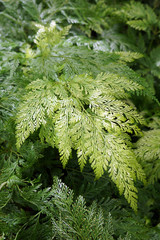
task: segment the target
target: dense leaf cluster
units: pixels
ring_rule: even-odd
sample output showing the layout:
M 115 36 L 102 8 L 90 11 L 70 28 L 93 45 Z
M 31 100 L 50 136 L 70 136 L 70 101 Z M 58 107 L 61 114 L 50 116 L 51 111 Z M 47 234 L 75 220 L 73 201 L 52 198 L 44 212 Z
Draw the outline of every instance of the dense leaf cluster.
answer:
M 0 239 L 14 240 L 29 239 L 88 239 L 101 240 L 116 239 L 130 239 L 149 240 L 160 239 L 160 217 L 159 204 L 160 154 L 160 121 L 159 110 L 160 48 L 159 44 L 160 18 L 159 1 L 146 1 L 145 5 L 142 1 L 72 0 L 39 0 L 0 0 L 0 78 L 1 82 L 0 89 L 0 130 L 1 134 L 0 139 Z

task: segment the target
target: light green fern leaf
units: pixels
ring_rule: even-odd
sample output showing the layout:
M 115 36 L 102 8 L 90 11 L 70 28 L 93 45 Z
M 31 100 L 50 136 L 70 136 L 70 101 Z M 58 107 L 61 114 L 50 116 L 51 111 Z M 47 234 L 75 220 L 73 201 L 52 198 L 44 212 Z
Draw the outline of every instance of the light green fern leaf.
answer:
M 35 41 L 38 47 L 34 54 L 32 54 L 28 63 L 31 67 L 27 70 L 26 74 L 31 77 L 41 76 L 30 83 L 26 89 L 26 94 L 19 105 L 16 123 L 16 127 L 17 147 L 19 148 L 25 140 L 33 133 L 38 130 L 41 141 L 45 141 L 53 147 L 57 147 L 59 151 L 62 164 L 65 167 L 71 155 L 73 149 L 77 152 L 78 162 L 82 171 L 87 161 L 89 161 L 95 173 L 96 178 L 100 178 L 106 170 L 109 172 L 110 176 L 119 189 L 121 195 L 123 192 L 126 198 L 134 210 L 136 210 L 137 191 L 134 185 L 136 178 L 144 181 L 144 175 L 140 165 L 136 162 L 135 157 L 130 147 L 126 145 L 129 141 L 127 133 L 136 134 L 140 133 L 139 125 L 144 123 L 143 119 L 132 106 L 128 105 L 125 99 L 130 97 L 130 93 L 143 89 L 141 85 L 121 73 L 121 68 L 118 74 L 119 67 L 116 63 L 117 73 L 111 73 L 112 66 L 109 72 L 96 74 L 88 73 L 75 74 L 67 71 L 66 67 L 73 66 L 68 64 L 68 57 L 61 57 L 57 51 L 56 45 L 60 43 L 62 38 L 66 35 L 68 28 L 58 31 L 53 23 L 48 28 L 40 25 L 38 33 Z M 136 53 L 132 54 L 131 52 L 122 54 L 121 52 L 113 55 L 124 66 L 123 60 L 130 61 L 141 56 Z M 102 53 L 96 52 L 95 56 L 88 55 L 91 60 L 89 70 L 91 65 L 95 69 Z M 78 60 L 83 63 L 82 53 L 85 53 L 84 49 L 76 49 L 78 56 L 82 56 Z M 108 65 L 112 64 L 112 55 L 108 53 L 107 59 Z M 55 60 L 52 61 L 53 55 L 55 53 Z M 78 62 L 75 57 L 75 66 Z M 54 74 L 50 71 L 54 68 Z M 40 50 L 42 54 L 39 54 Z
M 135 60 L 136 59 L 142 58 L 144 56 L 140 53 L 134 52 L 130 52 L 129 51 L 125 52 L 114 52 L 118 54 L 119 54 L 121 60 L 128 62 L 131 62 Z
M 151 30 L 153 26 L 157 24 L 158 20 L 156 15 L 152 8 L 139 2 L 131 1 L 130 3 L 126 3 L 121 9 L 121 10 L 116 11 L 116 14 L 124 19 L 128 25 L 138 30 L 149 31 Z
M 136 154 L 145 171 L 148 178 L 149 183 L 153 183 L 152 184 L 159 179 L 160 179 L 160 129 L 155 129 L 145 132 L 144 131 L 144 136 L 138 140 L 138 141 L 136 144 L 137 149 L 135 151 Z
M 60 31 L 59 32 L 56 28 L 56 24 L 55 21 L 52 21 L 49 26 L 50 27 L 46 27 L 40 24 L 35 24 L 36 27 L 39 28 L 39 29 L 35 37 L 35 38 L 34 42 L 38 45 L 37 46 L 41 47 L 41 49 L 43 49 L 50 44 L 53 46 L 56 44 L 58 44 L 62 39 L 63 38 L 68 34 L 69 30 L 71 27 L 70 25 L 64 28 Z
M 145 20 L 129 20 L 131 21 L 127 21 L 127 24 L 133 28 L 135 28 L 137 30 L 141 30 L 146 31 L 148 27 L 147 21 Z

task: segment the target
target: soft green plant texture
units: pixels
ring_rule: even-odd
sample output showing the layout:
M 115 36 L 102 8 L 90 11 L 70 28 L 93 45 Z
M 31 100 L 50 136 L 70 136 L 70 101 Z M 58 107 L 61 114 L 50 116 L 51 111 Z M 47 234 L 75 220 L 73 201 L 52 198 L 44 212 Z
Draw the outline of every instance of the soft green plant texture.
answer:
M 0 130 L 1 134 L 0 139 L 0 239 L 10 240 L 51 239 L 111 239 L 155 240 L 160 239 L 160 215 L 159 206 L 160 198 L 158 192 L 160 191 L 159 180 L 160 139 L 159 135 L 160 127 L 159 107 L 160 51 L 159 41 L 160 23 L 160 6 L 159 1 L 143 1 L 77 0 L 24 0 L 0 0 L 0 78 L 1 82 L 0 89 Z
M 145 170 L 146 174 L 148 178 L 148 182 L 151 184 L 154 184 L 160 177 L 160 120 L 159 116 L 155 116 L 157 115 L 153 116 L 151 121 L 150 121 L 149 125 L 152 129 L 144 133 L 143 137 L 142 137 L 138 140 L 136 144 L 136 148 L 135 152 L 139 159 L 142 165 Z
M 18 222 L 23 226 L 17 231 L 15 239 L 77 239 L 113 239 L 112 235 L 114 234 L 112 223 L 112 218 L 109 212 L 108 218 L 104 219 L 103 213 L 101 209 L 97 209 L 95 201 L 88 209 L 84 199 L 81 195 L 75 200 L 73 197 L 73 192 L 64 184 L 56 178 L 52 187 L 40 190 L 41 185 L 36 183 L 37 182 L 32 182 L 32 187 L 23 182 L 24 188 L 22 192 L 20 186 L 15 189 L 20 196 L 21 196 L 21 200 L 24 204 L 28 203 L 34 210 L 38 211 L 36 214 L 30 217 L 26 215 L 25 211 L 19 212 L 17 208 L 10 205 L 8 210 L 10 210 L 8 218 L 9 222 L 7 221 L 6 214 L 1 214 L 0 219 L 0 225 L 4 232 L 7 231 L 11 238 L 16 229 L 15 228 Z M 3 202 L 1 202 L 1 208 L 6 202 L 4 201 L 9 201 L 9 197 L 11 197 L 9 191 L 3 192 Z M 12 177 L 8 183 L 9 189 L 14 185 L 12 184 L 20 183 L 18 180 Z M 40 222 L 40 217 L 42 218 Z
M 137 190 L 132 182 L 137 179 L 144 181 L 145 179 L 143 172 L 135 157 L 128 143 L 130 137 L 125 133 L 132 133 L 139 134 L 139 129 L 137 124 L 144 124 L 143 118 L 138 114 L 134 108 L 125 103 L 124 98 L 129 97 L 130 92 L 137 91 L 144 88 L 141 85 L 118 73 L 119 70 L 118 65 L 123 63 L 123 58 L 127 61 L 131 61 L 140 55 L 129 52 L 121 57 L 121 52 L 116 53 L 112 54 L 106 54 L 98 51 L 95 53 L 91 50 L 70 45 L 65 44 L 65 40 L 62 40 L 68 32 L 69 26 L 59 31 L 56 28 L 56 23 L 52 21 L 49 27 L 45 27 L 41 25 L 37 25 L 39 29 L 34 41 L 38 47 L 35 51 L 27 47 L 26 54 L 26 63 L 27 67 L 23 69 L 26 76 L 32 82 L 26 87 L 28 91 L 23 98 L 22 102 L 19 106 L 16 118 L 16 127 L 17 147 L 19 148 L 29 135 L 40 128 L 39 134 L 41 141 L 45 141 L 53 147 L 57 147 L 59 151 L 62 164 L 65 167 L 70 157 L 73 149 L 77 150 L 78 162 L 82 171 L 88 159 L 95 173 L 96 178 L 100 178 L 107 169 L 110 176 L 117 186 L 121 195 L 124 191 L 124 195 L 135 211 L 136 209 Z M 98 64 L 101 58 L 105 60 L 101 69 Z M 117 68 L 117 73 L 112 73 L 112 68 Z M 104 72 L 100 72 L 103 66 Z M 84 59 L 88 61 L 85 65 Z M 94 71 L 92 74 L 92 67 L 94 67 Z M 95 77 L 96 72 L 100 73 Z M 79 75 L 75 74 L 79 71 Z M 97 63 L 97 68 L 94 63 Z M 68 55 L 65 53 L 69 51 Z

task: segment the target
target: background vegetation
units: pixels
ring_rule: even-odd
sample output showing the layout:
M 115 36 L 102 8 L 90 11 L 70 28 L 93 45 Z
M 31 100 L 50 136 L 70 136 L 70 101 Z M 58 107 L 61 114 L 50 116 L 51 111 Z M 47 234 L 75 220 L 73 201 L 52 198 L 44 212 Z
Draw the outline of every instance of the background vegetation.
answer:
M 36 240 L 65 239 L 104 240 L 115 239 L 160 240 L 160 114 L 159 110 L 160 92 L 160 4 L 159 0 L 149 1 L 72 0 L 0 0 L 0 99 L 0 133 L 0 239 L 7 240 Z

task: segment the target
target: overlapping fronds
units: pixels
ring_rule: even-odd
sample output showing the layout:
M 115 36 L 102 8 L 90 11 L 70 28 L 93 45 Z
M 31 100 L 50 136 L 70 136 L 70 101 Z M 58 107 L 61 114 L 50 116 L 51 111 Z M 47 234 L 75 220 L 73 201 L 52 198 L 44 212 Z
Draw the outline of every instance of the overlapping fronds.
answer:
M 153 184 L 155 182 L 159 179 L 160 179 L 160 129 L 154 129 L 146 132 L 144 132 L 144 136 L 140 138 L 136 144 L 136 150 L 135 152 L 142 166 L 143 166 L 147 176 L 148 180 L 148 182 Z
M 130 2 L 125 4 L 121 9 L 116 12 L 116 14 L 124 19 L 129 26 L 138 30 L 149 31 L 158 23 L 158 19 L 154 11 L 149 5 L 145 5 L 139 2 L 132 1 Z
M 94 56 L 94 51 L 80 48 L 76 48 L 78 61 L 74 58 L 72 53 L 69 61 L 73 61 L 73 65 L 69 62 L 67 57 L 56 51 L 58 46 L 62 44 L 65 46 L 64 40 L 59 40 L 68 32 L 68 28 L 58 31 L 53 21 L 48 28 L 38 25 L 40 29 L 36 36 L 37 49 L 31 54 L 29 49 L 27 49 L 27 63 L 26 74 L 32 78 L 34 72 L 39 78 L 33 81 L 27 86 L 26 93 L 19 107 L 16 121 L 17 125 L 16 129 L 17 143 L 18 149 L 28 137 L 38 129 L 41 140 L 47 142 L 53 147 L 57 147 L 60 154 L 60 160 L 65 168 L 73 149 L 77 150 L 78 161 L 82 171 L 88 159 L 95 173 L 96 178 L 100 178 L 106 169 L 119 189 L 121 194 L 123 193 L 130 204 L 136 210 L 137 191 L 134 185 L 134 180 L 139 179 L 144 180 L 144 174 L 137 162 L 131 149 L 126 143 L 130 141 L 125 133 L 136 134 L 140 132 L 138 125 L 144 123 L 144 121 L 134 108 L 127 104 L 123 99 L 129 97 L 132 92 L 143 89 L 143 87 L 135 81 L 131 80 L 129 76 L 122 76 L 121 69 L 119 75 L 119 65 L 112 60 L 112 54 L 106 54 L 105 63 L 106 73 L 101 73 L 97 64 L 101 57 L 102 52 L 97 52 Z M 87 60 L 91 73 L 74 74 L 74 69 L 75 65 L 83 60 L 82 53 L 86 54 L 90 53 Z M 118 52 L 117 54 L 113 54 L 113 58 L 118 58 L 119 64 L 125 65 L 124 60 L 131 61 L 135 58 L 139 58 L 141 55 L 129 52 L 128 53 Z M 115 74 L 110 72 L 114 65 L 117 69 Z M 68 67 L 73 68 L 72 72 L 68 71 Z M 83 61 L 83 65 L 79 65 L 79 69 L 82 66 L 86 68 Z M 95 70 L 92 74 L 92 66 Z M 99 73 L 96 77 L 95 78 L 95 73 Z
M 156 104 L 160 98 L 159 90 L 160 64 L 159 32 L 160 28 L 160 4 L 158 0 L 148 1 L 79 0 L 0 0 L 0 240 L 44 240 L 59 239 L 70 240 L 91 239 L 158 240 L 160 235 L 159 223 L 160 219 L 159 201 L 160 156 L 159 145 L 160 125 L 159 108 Z M 149 184 L 144 187 L 145 177 L 145 172 Z M 144 127 L 144 120 L 137 111 L 141 111 L 146 122 Z M 138 199 L 138 211 L 136 215 L 132 209 L 137 210 Z M 54 175 L 63 180 L 54 179 Z M 142 135 L 140 128 L 144 130 Z
M 111 214 L 109 212 L 107 218 L 104 218 L 102 209 L 97 207 L 95 202 L 87 208 L 85 200 L 81 195 L 75 201 L 73 193 L 66 185 L 56 178 L 51 188 L 41 189 L 41 184 L 38 184 L 38 180 L 31 182 L 32 186 L 26 183 L 24 184 L 23 188 L 19 186 L 18 182 L 11 186 L 5 187 L 0 193 L 1 200 L 0 203 L 0 233 L 13 239 L 23 239 L 27 240 L 32 239 L 39 240 L 37 239 L 47 240 L 55 238 L 58 239 L 95 239 L 93 240 L 99 239 L 103 240 L 114 239 L 113 236 L 114 233 Z M 31 210 L 33 211 L 27 214 L 23 209 L 27 206 Z M 16 202 L 20 200 L 21 210 L 17 209 Z M 13 195 L 13 191 L 16 201 L 10 200 Z

